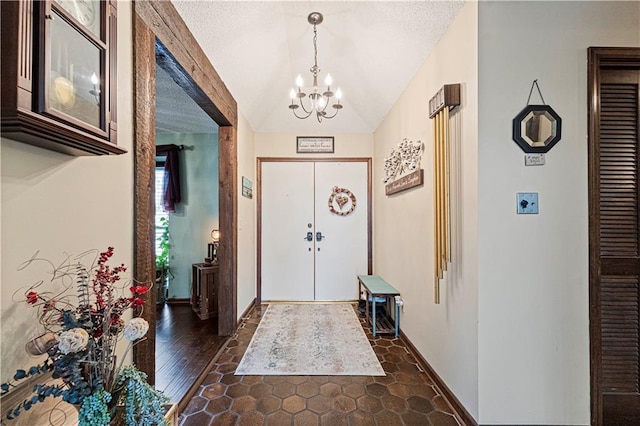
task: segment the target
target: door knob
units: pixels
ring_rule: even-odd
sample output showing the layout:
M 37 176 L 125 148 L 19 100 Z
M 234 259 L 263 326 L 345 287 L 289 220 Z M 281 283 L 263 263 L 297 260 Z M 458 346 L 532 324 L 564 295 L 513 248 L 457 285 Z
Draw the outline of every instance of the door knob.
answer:
M 310 242 L 313 241 L 313 234 L 312 232 L 308 232 L 307 231 L 306 236 L 304 239 Z
M 323 236 L 321 232 L 316 232 L 316 241 L 320 242 L 321 241 L 326 237 L 324 236 Z

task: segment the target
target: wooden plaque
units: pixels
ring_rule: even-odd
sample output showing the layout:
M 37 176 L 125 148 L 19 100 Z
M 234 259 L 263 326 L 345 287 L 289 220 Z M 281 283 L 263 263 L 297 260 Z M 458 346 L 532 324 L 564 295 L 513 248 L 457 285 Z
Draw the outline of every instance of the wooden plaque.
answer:
M 424 184 L 424 172 L 422 168 L 399 178 L 394 181 L 389 183 L 385 185 L 385 194 L 390 195 L 416 187 Z

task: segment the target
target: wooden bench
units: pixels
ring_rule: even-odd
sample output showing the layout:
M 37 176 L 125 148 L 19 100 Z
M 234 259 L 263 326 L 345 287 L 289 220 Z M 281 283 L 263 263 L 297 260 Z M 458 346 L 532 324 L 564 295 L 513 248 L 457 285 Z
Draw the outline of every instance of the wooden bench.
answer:
M 371 324 L 374 338 L 379 333 L 394 333 L 398 338 L 399 320 L 399 309 L 397 304 L 394 299 L 395 317 L 393 321 L 385 316 L 377 315 L 376 310 L 376 298 L 384 297 L 388 306 L 390 299 L 400 295 L 400 292 L 377 275 L 358 275 L 359 289 L 359 295 L 364 289 L 365 295 L 365 316 L 367 321 Z M 372 314 L 370 315 L 369 303 L 371 299 L 372 305 Z

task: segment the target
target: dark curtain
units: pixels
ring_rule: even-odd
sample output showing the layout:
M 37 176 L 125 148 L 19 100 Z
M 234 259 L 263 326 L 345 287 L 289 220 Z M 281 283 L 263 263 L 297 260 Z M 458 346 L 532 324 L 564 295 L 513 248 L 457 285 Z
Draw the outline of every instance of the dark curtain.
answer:
M 178 152 L 180 151 L 180 147 L 173 144 L 161 145 L 156 146 L 156 156 L 166 156 L 166 159 L 164 169 L 165 172 L 163 186 L 163 206 L 165 211 L 170 212 L 175 212 L 175 205 L 181 201 L 180 181 Z

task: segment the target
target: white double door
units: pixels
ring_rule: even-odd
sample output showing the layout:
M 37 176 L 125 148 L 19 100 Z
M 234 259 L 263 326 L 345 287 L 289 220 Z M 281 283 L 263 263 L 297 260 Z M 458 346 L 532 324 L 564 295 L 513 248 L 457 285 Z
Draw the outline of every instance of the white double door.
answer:
M 369 161 L 349 161 L 331 162 L 315 161 L 298 162 L 261 162 L 261 300 L 266 301 L 339 301 L 354 300 L 358 298 L 357 274 L 368 274 L 369 263 L 368 196 Z M 330 200 L 335 187 L 348 190 L 333 197 L 333 213 L 330 208 Z M 355 198 L 355 209 L 348 213 Z M 337 200 L 348 201 L 340 206 Z

